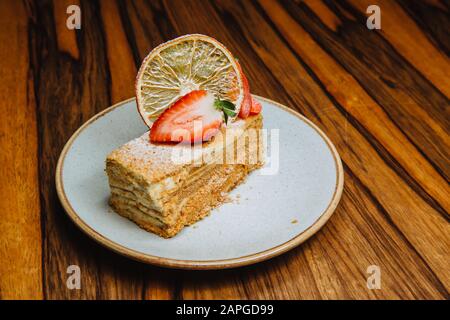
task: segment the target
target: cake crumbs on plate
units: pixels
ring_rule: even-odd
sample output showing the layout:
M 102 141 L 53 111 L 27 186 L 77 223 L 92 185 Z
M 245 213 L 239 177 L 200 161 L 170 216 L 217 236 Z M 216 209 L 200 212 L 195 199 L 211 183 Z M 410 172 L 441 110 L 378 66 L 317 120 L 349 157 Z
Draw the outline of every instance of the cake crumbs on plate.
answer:
M 297 219 L 293 219 L 291 222 L 291 224 L 295 224 L 299 222 L 298 221 Z

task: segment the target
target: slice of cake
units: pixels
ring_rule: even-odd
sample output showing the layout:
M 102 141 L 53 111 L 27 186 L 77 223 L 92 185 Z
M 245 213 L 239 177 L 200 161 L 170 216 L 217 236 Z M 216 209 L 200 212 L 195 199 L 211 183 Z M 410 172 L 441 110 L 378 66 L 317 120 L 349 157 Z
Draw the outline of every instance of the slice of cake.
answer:
M 176 235 L 182 228 L 199 220 L 209 214 L 212 209 L 226 201 L 227 193 L 243 181 L 249 172 L 263 165 L 263 140 L 261 135 L 262 117 L 259 113 L 244 119 L 239 119 L 223 127 L 212 139 L 197 146 L 189 144 L 170 144 L 152 143 L 147 133 L 115 150 L 107 157 L 106 168 L 111 190 L 110 204 L 117 213 L 133 221 L 146 230 L 167 238 Z
M 263 165 L 263 149 L 261 104 L 252 98 L 248 81 L 238 61 L 223 44 L 208 36 L 197 34 L 190 34 L 173 39 L 154 48 L 144 60 L 139 70 L 135 83 L 137 108 L 143 120 L 151 128 L 149 132 L 115 150 L 107 157 L 106 168 L 111 190 L 110 204 L 117 213 L 133 221 L 143 228 L 164 237 L 173 237 L 185 226 L 189 225 L 208 215 L 211 209 L 226 201 L 227 193 L 244 180 L 250 171 Z

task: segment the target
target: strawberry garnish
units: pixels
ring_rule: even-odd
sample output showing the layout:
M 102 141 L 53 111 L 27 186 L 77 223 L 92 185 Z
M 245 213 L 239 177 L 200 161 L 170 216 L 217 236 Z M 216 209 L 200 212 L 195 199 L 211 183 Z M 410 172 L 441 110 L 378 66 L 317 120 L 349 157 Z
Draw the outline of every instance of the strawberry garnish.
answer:
M 241 74 L 242 79 L 243 83 L 243 88 L 244 94 L 243 99 L 240 110 L 239 115 L 240 118 L 245 119 L 249 116 L 252 102 L 251 101 L 251 97 L 249 85 L 248 80 L 244 74 L 242 68 L 238 62 L 236 63 Z
M 255 99 L 252 96 L 251 99 L 251 104 L 250 115 L 255 115 L 260 113 L 262 109 L 262 105 Z
M 160 115 L 158 119 L 154 122 L 150 132 L 150 142 L 188 142 L 190 143 L 210 140 L 219 130 L 224 120 L 227 121 L 229 116 L 235 116 L 235 105 L 228 101 L 215 99 L 214 95 L 204 90 L 195 90 L 182 97 Z

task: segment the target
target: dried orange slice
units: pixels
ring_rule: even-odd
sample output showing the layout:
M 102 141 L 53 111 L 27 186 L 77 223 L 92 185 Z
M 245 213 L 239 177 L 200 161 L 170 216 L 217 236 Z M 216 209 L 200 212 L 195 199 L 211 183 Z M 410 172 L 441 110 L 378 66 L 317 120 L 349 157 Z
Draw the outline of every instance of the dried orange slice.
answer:
M 179 37 L 160 45 L 151 51 L 142 63 L 136 79 L 136 94 L 138 109 L 146 124 L 150 127 L 160 114 L 187 93 L 196 90 L 205 90 L 212 93 L 217 99 L 231 101 L 235 106 L 238 115 L 244 96 L 244 85 L 241 72 L 236 60 L 224 45 L 213 38 L 199 34 L 192 34 Z

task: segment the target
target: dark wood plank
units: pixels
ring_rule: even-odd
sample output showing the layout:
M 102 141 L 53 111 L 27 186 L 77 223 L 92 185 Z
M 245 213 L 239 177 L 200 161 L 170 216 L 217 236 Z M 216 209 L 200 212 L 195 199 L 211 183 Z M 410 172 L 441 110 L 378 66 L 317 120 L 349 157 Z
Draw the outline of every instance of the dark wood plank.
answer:
M 66 18 L 65 10 L 68 2 L 61 2 L 37 1 L 30 4 L 30 19 L 31 59 L 39 121 L 39 157 L 41 200 L 43 216 L 44 245 L 44 269 L 45 293 L 47 298 L 141 298 L 142 284 L 136 277 L 142 270 L 142 265 L 118 256 L 95 244 L 78 230 L 65 214 L 58 200 L 54 184 L 55 167 L 60 151 L 71 134 L 84 122 L 99 111 L 109 106 L 112 102 L 112 95 L 116 99 L 123 98 L 120 83 L 112 83 L 107 51 L 106 38 L 101 21 L 110 17 L 101 17 L 99 2 L 93 1 L 85 1 L 81 2 L 83 16 L 82 29 L 76 32 L 67 30 L 64 23 L 55 23 L 55 17 L 61 15 Z M 74 264 L 80 266 L 82 279 L 82 290 L 68 290 L 66 286 L 67 267 Z M 117 61 L 110 61 L 115 67 Z M 67 36 L 71 31 L 75 36 Z M 61 46 L 61 39 L 66 39 Z
M 422 1 L 418 0 L 398 0 L 401 5 L 410 15 L 420 27 L 420 28 L 434 44 L 449 56 L 450 56 L 450 44 L 449 40 L 450 36 L 449 26 L 450 14 L 450 3 L 446 0 L 438 1 L 440 0 L 426 0 Z
M 322 48 L 336 59 L 360 84 L 366 91 L 386 112 L 407 136 L 410 141 L 427 157 L 432 165 L 448 180 L 450 176 L 450 169 L 448 165 L 449 153 L 449 142 L 448 131 L 450 118 L 441 116 L 448 112 L 449 100 L 393 49 L 391 45 L 376 32 L 370 32 L 366 27 L 365 23 L 366 17 L 359 14 L 344 2 L 329 2 L 327 7 L 339 18 L 341 24 L 337 33 L 327 27 L 321 20 L 317 13 L 304 2 L 297 3 L 290 1 L 281 1 L 286 8 L 297 22 L 320 44 Z
M 367 0 L 350 0 L 349 3 L 363 15 L 365 15 L 366 9 L 369 5 L 379 5 L 382 12 L 382 27 L 380 32 L 392 46 L 437 88 L 446 96 L 450 98 L 450 83 L 448 80 L 448 74 L 450 74 L 450 61 L 445 51 L 438 46 L 436 46 L 434 41 L 429 39 L 429 31 L 423 25 L 418 25 L 396 1 L 390 0 L 379 0 L 375 1 Z M 439 24 L 439 29 L 443 31 L 448 23 Z M 409 1 L 410 5 L 403 7 L 406 9 L 410 9 L 414 7 L 413 2 Z M 450 37 L 447 33 L 447 42 Z M 428 10 L 425 12 L 433 12 L 433 10 Z M 450 19 L 449 15 L 446 20 Z
M 121 19 L 124 29 L 134 57 L 136 67 L 139 68 L 144 57 L 149 53 L 151 49 L 163 42 L 182 34 L 176 33 L 167 16 L 166 12 L 162 10 L 162 5 L 161 1 L 146 1 L 142 0 L 132 1 L 126 1 L 120 0 L 119 4 Z
M 40 209 L 39 198 L 37 158 L 38 147 L 36 115 L 32 80 L 32 76 L 29 72 L 29 57 L 27 53 L 28 40 L 27 31 L 27 19 L 26 8 L 22 2 L 10 1 L 0 1 L 0 44 L 0 94 L 2 117 L 0 124 L 0 165 L 1 169 L 0 182 L 0 214 L 0 299 L 39 299 L 43 298 L 42 279 L 42 263 Z
M 116 103 L 131 97 L 135 95 L 134 84 L 136 76 L 137 70 L 133 57 L 131 48 L 127 44 L 127 38 L 120 16 L 120 8 L 116 1 L 103 1 L 100 8 L 105 36 L 106 50 L 111 81 L 111 102 Z

